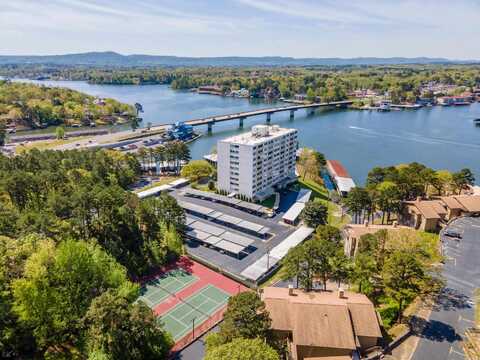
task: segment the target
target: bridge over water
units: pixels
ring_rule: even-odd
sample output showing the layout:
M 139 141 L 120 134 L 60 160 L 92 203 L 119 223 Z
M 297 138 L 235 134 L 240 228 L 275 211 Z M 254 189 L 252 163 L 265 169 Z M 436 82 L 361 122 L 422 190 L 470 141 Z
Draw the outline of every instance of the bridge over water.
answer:
M 280 112 L 290 112 L 290 118 L 293 119 L 295 112 L 301 109 L 306 109 L 311 114 L 317 109 L 321 107 L 345 107 L 352 104 L 354 101 L 347 100 L 343 101 L 294 105 L 291 105 L 282 107 L 262 109 L 238 113 L 215 116 L 185 121 L 185 124 L 196 126 L 208 125 L 208 132 L 211 132 L 215 123 L 227 121 L 239 120 L 239 127 L 243 127 L 243 123 L 246 118 L 261 115 L 266 115 L 266 121 L 268 125 L 271 121 L 271 115 Z

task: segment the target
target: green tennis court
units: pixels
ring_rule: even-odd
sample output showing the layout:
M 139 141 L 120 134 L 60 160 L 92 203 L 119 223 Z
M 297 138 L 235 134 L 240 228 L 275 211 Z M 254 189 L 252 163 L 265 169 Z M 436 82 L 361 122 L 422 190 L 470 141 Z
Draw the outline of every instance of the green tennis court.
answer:
M 204 322 L 219 309 L 225 305 L 229 299 L 230 295 L 222 290 L 212 285 L 207 285 L 196 293 L 184 299 L 172 309 L 159 317 L 159 321 L 161 321 L 164 327 L 173 337 L 175 341 L 177 341 L 192 331 L 192 325 L 196 327 L 200 325 Z
M 170 296 L 178 292 L 198 280 L 198 278 L 182 269 L 178 269 L 172 270 L 167 272 L 160 277 L 151 280 L 143 285 L 141 289 L 141 295 L 139 299 L 152 308 L 153 308 L 164 301 Z

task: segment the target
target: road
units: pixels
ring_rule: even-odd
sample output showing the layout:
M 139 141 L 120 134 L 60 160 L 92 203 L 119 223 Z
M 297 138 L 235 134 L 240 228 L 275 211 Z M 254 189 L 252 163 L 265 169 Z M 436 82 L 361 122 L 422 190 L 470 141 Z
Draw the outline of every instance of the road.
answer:
M 112 145 L 116 143 L 121 143 L 123 139 L 130 137 L 128 136 L 139 135 L 141 134 L 145 136 L 137 140 L 140 142 L 149 136 L 149 132 L 141 133 L 146 129 L 139 129 L 134 132 L 132 130 L 128 130 L 110 133 L 109 134 L 93 136 L 88 138 L 83 139 L 79 139 L 78 141 L 62 145 L 57 146 L 52 149 L 57 150 L 65 150 L 78 149 L 88 147 L 100 146 L 108 144 Z M 159 125 L 161 126 L 151 127 L 150 133 L 160 131 L 164 131 L 169 127 L 166 125 Z M 150 135 L 153 136 L 159 136 L 158 135 Z
M 447 284 L 439 296 L 429 319 L 420 335 L 420 340 L 412 358 L 414 360 L 457 360 L 464 359 L 461 340 L 466 328 L 473 326 L 474 310 L 472 299 L 474 289 L 480 287 L 480 218 L 459 218 L 448 227 L 463 232 L 463 239 L 457 240 L 442 236 L 444 253 L 446 261 L 442 271 Z

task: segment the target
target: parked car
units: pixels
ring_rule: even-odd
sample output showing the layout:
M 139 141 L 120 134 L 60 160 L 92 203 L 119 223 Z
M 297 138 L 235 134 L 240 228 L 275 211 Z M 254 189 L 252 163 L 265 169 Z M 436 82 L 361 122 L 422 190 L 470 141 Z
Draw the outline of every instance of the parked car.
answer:
M 462 234 L 459 232 L 455 230 L 451 229 L 447 229 L 442 233 L 446 236 L 459 239 L 462 239 Z

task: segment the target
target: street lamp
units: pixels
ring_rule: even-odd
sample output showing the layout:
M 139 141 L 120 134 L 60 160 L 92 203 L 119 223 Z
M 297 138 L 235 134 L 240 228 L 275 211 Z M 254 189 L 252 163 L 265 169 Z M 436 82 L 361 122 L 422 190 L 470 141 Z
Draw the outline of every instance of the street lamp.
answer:
M 196 317 L 192 318 L 192 339 L 195 339 L 195 322 L 196 318 L 194 318 Z

